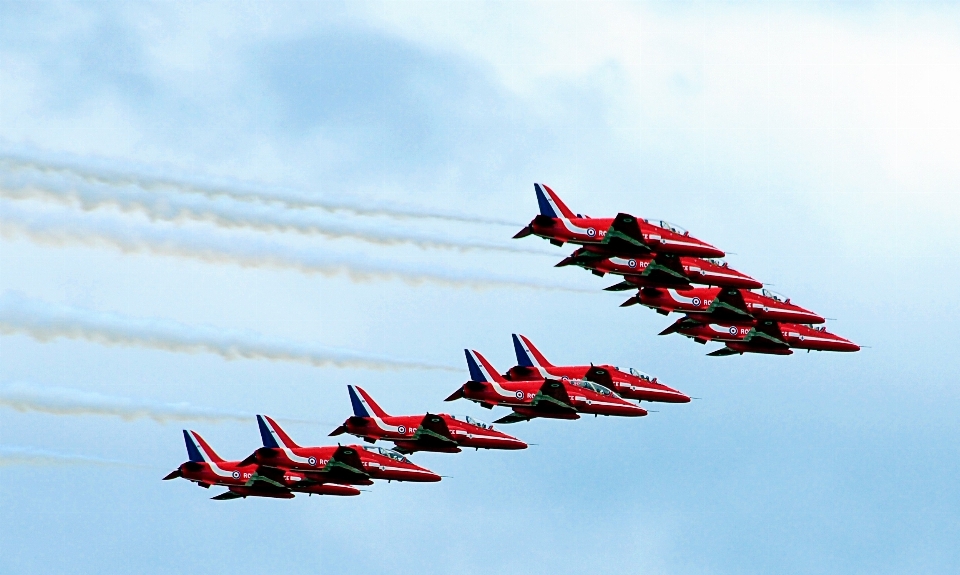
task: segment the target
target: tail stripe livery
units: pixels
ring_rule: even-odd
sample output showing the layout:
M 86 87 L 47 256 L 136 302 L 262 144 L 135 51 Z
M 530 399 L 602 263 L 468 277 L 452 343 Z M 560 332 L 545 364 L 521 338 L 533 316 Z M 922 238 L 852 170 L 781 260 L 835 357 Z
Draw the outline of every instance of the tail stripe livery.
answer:
M 495 371 L 495 368 L 478 352 L 464 349 L 471 375 L 472 380 L 482 382 L 503 382 L 508 381 Z
M 401 426 L 397 426 L 387 425 L 382 419 L 389 416 L 383 409 L 378 406 L 368 393 L 358 386 L 348 385 L 348 389 L 356 418 L 357 417 L 372 419 L 380 429 L 387 431 L 398 432 Z
M 504 397 L 514 398 L 518 392 L 513 392 L 504 388 L 499 384 L 507 382 L 485 358 L 479 352 L 464 349 L 471 375 L 471 379 L 475 381 L 489 383 L 498 394 Z
M 258 423 L 263 441 L 264 447 L 272 448 L 282 450 L 288 459 L 295 462 L 309 464 L 310 458 L 296 455 L 292 450 L 300 447 L 287 435 L 273 419 L 267 416 L 257 415 Z
M 219 467 L 216 463 L 222 463 L 225 461 L 216 454 L 210 446 L 194 431 L 183 430 L 186 446 L 190 460 L 197 463 L 206 463 L 215 474 L 222 477 L 233 477 L 232 473 L 224 470 Z
M 522 335 L 513 334 L 513 338 L 515 350 L 519 366 L 543 368 L 548 367 L 553 367 L 551 363 L 546 359 L 532 343 L 529 339 Z
M 356 417 L 375 417 L 379 418 L 388 417 L 388 414 L 381 408 L 375 402 L 363 389 L 357 386 L 348 385 L 348 389 Z
M 540 209 L 542 215 L 554 218 L 571 219 L 577 217 L 549 187 L 543 184 L 535 183 L 534 185 Z

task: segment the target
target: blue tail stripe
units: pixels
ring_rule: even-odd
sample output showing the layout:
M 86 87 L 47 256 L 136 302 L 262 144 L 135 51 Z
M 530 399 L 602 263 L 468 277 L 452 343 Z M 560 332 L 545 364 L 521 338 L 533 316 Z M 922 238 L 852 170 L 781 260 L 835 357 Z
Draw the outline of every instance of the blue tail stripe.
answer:
M 367 410 L 364 406 L 357 392 L 352 385 L 348 385 L 348 389 L 355 416 L 364 418 L 371 417 Z
M 481 382 L 486 382 L 487 380 L 480 367 L 475 360 L 469 350 L 464 349 L 470 373 L 471 380 Z
M 183 430 L 184 437 L 188 454 L 189 460 L 193 462 L 203 463 L 205 460 L 198 447 L 187 430 Z
M 264 419 L 261 415 L 257 415 L 257 419 L 262 441 L 264 447 L 269 448 L 279 448 L 280 446 L 271 432 Z
M 518 365 L 524 367 L 535 367 L 531 359 L 528 355 L 521 342 L 516 334 L 512 334 L 513 342 Z
M 553 208 L 548 199 L 545 192 L 539 184 L 534 184 L 541 214 L 553 218 L 558 218 L 559 216 Z

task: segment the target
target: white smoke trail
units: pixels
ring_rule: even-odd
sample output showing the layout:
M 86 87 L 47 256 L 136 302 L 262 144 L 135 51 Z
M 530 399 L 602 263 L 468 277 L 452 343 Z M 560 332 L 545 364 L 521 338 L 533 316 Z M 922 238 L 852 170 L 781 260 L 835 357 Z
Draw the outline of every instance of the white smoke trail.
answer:
M 56 415 L 91 415 L 114 416 L 127 420 L 148 418 L 160 423 L 166 423 L 172 421 L 203 421 L 207 422 L 240 421 L 251 422 L 255 416 L 247 413 L 217 410 L 193 406 L 187 403 L 164 403 L 145 400 L 139 400 L 59 387 L 37 386 L 19 382 L 0 387 L 0 405 L 22 412 L 38 412 Z
M 439 269 L 435 266 L 419 266 L 406 262 L 376 260 L 366 256 L 332 253 L 300 248 L 261 237 L 239 236 L 225 236 L 200 229 L 155 225 L 136 225 L 127 220 L 94 213 L 79 216 L 64 210 L 25 210 L 16 202 L 0 199 L 0 234 L 9 239 L 21 235 L 39 243 L 58 245 L 75 244 L 112 247 L 126 252 L 139 253 L 143 252 L 196 259 L 213 263 L 230 263 L 247 267 L 262 268 L 266 267 L 292 269 L 305 273 L 318 273 L 326 275 L 346 274 L 351 280 L 358 281 L 373 279 L 397 279 L 413 284 L 429 282 L 455 287 L 485 288 L 506 287 L 593 293 L 593 290 L 555 285 L 544 282 L 499 276 L 483 272 L 475 273 Z
M 137 465 L 121 461 L 78 455 L 65 454 L 27 447 L 5 446 L 0 445 L 0 466 L 11 466 L 18 465 L 41 466 L 86 465 L 140 467 Z
M 321 198 L 315 195 L 291 189 L 222 179 L 182 175 L 168 176 L 170 171 L 120 165 L 105 160 L 82 159 L 49 153 L 5 149 L 0 151 L 0 161 L 10 167 L 16 166 L 51 172 L 70 172 L 78 177 L 111 184 L 133 184 L 147 189 L 170 188 L 213 198 L 226 197 L 249 202 L 275 202 L 294 209 L 315 208 L 331 212 L 346 211 L 361 215 L 374 215 L 398 218 L 427 218 L 459 222 L 513 226 L 523 226 L 517 222 L 471 215 L 436 211 L 408 206 L 393 205 L 380 201 Z
M 421 231 L 401 231 L 385 229 L 378 222 L 364 225 L 341 218 L 319 217 L 315 210 L 295 210 L 261 202 L 238 201 L 227 197 L 213 198 L 203 195 L 165 189 L 149 190 L 134 184 L 109 184 L 78 177 L 74 174 L 29 169 L 0 170 L 0 197 L 11 199 L 38 199 L 81 207 L 86 210 L 110 206 L 126 211 L 137 211 L 154 220 L 173 221 L 191 220 L 209 222 L 224 228 L 248 228 L 264 231 L 292 231 L 303 234 L 315 234 L 330 238 L 350 238 L 381 245 L 409 244 L 422 248 L 454 249 L 459 251 L 480 250 L 549 255 L 553 253 L 522 246 L 453 238 L 442 234 L 432 234 Z
M 48 341 L 59 337 L 85 340 L 107 345 L 138 346 L 175 352 L 196 353 L 203 352 L 215 354 L 229 360 L 242 358 L 297 362 L 317 366 L 353 367 L 379 370 L 406 369 L 461 371 L 458 367 L 389 358 L 357 351 L 340 349 L 268 336 L 249 331 L 220 329 L 209 326 L 192 326 L 169 320 L 150 318 L 138 318 L 33 300 L 15 292 L 5 292 L 0 297 L 0 334 L 25 334 L 41 341 Z

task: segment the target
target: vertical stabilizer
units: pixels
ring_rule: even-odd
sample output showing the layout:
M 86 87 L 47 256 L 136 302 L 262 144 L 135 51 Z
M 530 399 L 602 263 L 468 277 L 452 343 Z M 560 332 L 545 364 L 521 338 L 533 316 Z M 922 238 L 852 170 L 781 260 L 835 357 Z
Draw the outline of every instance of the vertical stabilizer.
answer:
M 222 462 L 225 461 L 216 454 L 212 448 L 194 431 L 183 430 L 186 445 L 190 461 L 201 463 Z
M 273 419 L 268 416 L 257 415 L 258 424 L 260 431 L 264 447 L 273 448 L 300 448 L 282 429 Z
M 482 382 L 503 382 L 507 381 L 495 369 L 480 353 L 474 350 L 465 350 L 465 353 L 472 380 Z
M 562 218 L 571 219 L 577 217 L 547 185 L 535 183 L 535 189 L 541 214 L 548 217 L 555 218 Z
M 388 414 L 378 406 L 368 393 L 358 386 L 348 385 L 348 389 L 355 416 L 360 417 L 380 417 L 378 418 L 388 417 Z
M 513 338 L 515 350 L 518 362 L 518 365 L 526 367 L 554 367 L 533 344 L 529 339 L 522 335 L 513 334 Z

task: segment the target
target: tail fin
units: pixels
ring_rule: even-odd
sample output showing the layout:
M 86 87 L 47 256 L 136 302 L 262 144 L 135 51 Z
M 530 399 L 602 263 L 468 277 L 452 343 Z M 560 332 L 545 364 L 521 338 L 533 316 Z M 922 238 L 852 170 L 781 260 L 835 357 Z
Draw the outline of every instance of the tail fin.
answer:
M 190 461 L 200 463 L 221 462 L 225 461 L 221 457 L 217 455 L 211 447 L 194 431 L 183 430 L 184 437 L 188 454 Z
M 536 183 L 534 184 L 541 215 L 547 216 L 553 218 L 565 218 L 569 219 L 577 217 L 549 187 L 543 184 Z
M 348 385 L 348 389 L 350 396 L 355 416 L 360 417 L 386 417 L 389 415 L 379 407 L 369 395 L 368 393 L 358 386 Z
M 482 382 L 503 382 L 507 381 L 496 370 L 482 355 L 475 351 L 468 350 L 464 350 L 471 376 L 471 380 Z
M 553 367 L 532 343 L 529 339 L 522 335 L 513 334 L 513 339 L 518 365 L 525 367 Z
M 271 448 L 278 448 L 282 447 L 289 448 L 300 448 L 282 429 L 273 419 L 268 416 L 257 415 L 258 424 L 264 447 Z

